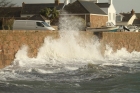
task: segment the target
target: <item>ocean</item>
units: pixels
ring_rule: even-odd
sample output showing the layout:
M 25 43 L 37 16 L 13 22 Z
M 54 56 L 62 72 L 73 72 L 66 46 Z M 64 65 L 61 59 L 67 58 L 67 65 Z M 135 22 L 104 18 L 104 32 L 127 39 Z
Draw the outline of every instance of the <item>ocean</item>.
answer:
M 33 58 L 30 58 L 27 56 L 28 52 L 28 45 L 23 45 L 20 50 L 16 53 L 15 58 L 11 65 L 0 70 L 0 93 L 140 93 L 140 52 L 134 51 L 130 53 L 124 48 L 120 49 L 115 52 L 113 52 L 112 48 L 108 45 L 106 45 L 106 49 L 104 54 L 101 53 L 100 46 L 101 46 L 100 41 L 97 37 L 92 37 L 89 41 L 79 42 L 80 38 L 77 29 L 75 29 L 72 31 L 63 31 L 68 29 L 71 30 L 71 28 L 67 28 L 60 32 L 60 39 L 53 39 L 50 37 L 46 37 L 43 44 L 38 51 L 37 57 Z M 76 23 L 71 20 L 73 24 Z M 66 28 L 63 25 L 62 28 Z M 72 24 L 67 24 L 70 25 Z

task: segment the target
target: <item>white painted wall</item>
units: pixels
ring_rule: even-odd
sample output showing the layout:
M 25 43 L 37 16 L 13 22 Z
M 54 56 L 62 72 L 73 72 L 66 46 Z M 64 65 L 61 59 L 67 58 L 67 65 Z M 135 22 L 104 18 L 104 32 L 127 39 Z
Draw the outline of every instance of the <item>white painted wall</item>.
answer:
M 134 14 L 130 19 L 127 24 L 128 25 L 132 25 L 134 20 L 137 19 L 136 15 Z
M 116 25 L 122 25 L 127 26 L 127 22 L 117 22 Z
M 36 14 L 21 14 L 21 17 L 31 17 Z
M 116 16 L 116 22 L 121 22 L 123 18 L 123 15 L 119 14 L 117 15 Z
M 113 0 L 108 0 L 110 1 L 110 5 L 108 9 L 108 22 L 112 22 L 115 26 L 116 24 L 116 10 L 113 4 Z
M 112 22 L 115 26 L 116 24 L 116 10 L 113 4 L 113 0 L 109 0 L 108 4 L 109 3 L 110 4 L 109 8 L 101 8 L 107 15 L 108 13 L 108 22 Z

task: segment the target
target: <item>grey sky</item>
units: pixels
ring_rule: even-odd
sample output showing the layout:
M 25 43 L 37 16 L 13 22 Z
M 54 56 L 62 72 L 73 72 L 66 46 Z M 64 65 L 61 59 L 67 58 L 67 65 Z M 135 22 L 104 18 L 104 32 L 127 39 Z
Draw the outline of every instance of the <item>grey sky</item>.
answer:
M 133 8 L 136 13 L 140 13 L 140 0 L 113 0 L 113 3 L 117 11 L 117 13 L 123 12 L 127 12 L 126 13 L 131 11 Z M 15 3 L 19 6 L 23 5 L 22 4 L 22 2 L 29 3 L 52 3 L 55 1 L 53 0 L 10 0 Z M 108 0 L 99 0 L 99 2 L 108 2 Z M 60 0 L 60 2 L 64 2 L 64 0 Z

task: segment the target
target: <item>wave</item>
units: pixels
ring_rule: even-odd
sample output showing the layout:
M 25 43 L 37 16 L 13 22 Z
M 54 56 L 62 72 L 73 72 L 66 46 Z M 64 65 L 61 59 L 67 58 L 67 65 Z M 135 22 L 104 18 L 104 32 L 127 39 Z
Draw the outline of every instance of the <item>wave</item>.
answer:
M 134 51 L 130 53 L 124 48 L 120 49 L 115 52 L 113 52 L 112 48 L 107 45 L 106 44 L 106 49 L 104 55 L 102 54 L 101 49 L 101 44 L 99 40 L 96 36 L 91 37 L 87 39 L 80 35 L 78 29 L 72 29 L 76 27 L 75 26 L 81 27 L 81 23 L 79 21 L 77 26 L 76 21 L 68 20 L 64 22 L 64 19 L 63 20 L 63 24 L 60 25 L 64 25 L 59 33 L 60 34 L 60 38 L 56 39 L 50 38 L 52 37 L 47 37 L 44 39 L 44 43 L 40 48 L 38 51 L 37 57 L 35 58 L 29 58 L 27 54 L 28 54 L 28 46 L 22 46 L 15 56 L 15 60 L 14 60 L 12 65 L 5 68 L 0 71 L 1 78 L 0 79 L 3 80 L 17 79 L 41 79 L 35 75 L 38 74 L 41 76 L 45 74 L 61 73 L 65 72 L 66 73 L 70 71 L 71 74 L 76 73 L 75 71 L 80 70 L 82 67 L 85 71 L 85 66 L 86 68 L 90 65 L 88 64 L 93 64 L 93 68 L 99 67 L 98 71 L 102 69 L 99 69 L 105 66 L 107 72 L 109 68 L 107 66 L 111 67 L 112 65 L 117 71 L 116 67 L 124 67 L 133 68 L 135 69 L 130 71 L 134 72 L 135 71 L 139 71 L 140 53 L 140 52 Z M 73 28 L 72 24 L 73 23 L 75 23 Z M 66 22 L 70 23 L 68 25 L 65 22 Z M 70 27 L 66 29 L 65 27 L 69 27 Z M 76 19 L 75 19 L 73 20 L 78 20 Z

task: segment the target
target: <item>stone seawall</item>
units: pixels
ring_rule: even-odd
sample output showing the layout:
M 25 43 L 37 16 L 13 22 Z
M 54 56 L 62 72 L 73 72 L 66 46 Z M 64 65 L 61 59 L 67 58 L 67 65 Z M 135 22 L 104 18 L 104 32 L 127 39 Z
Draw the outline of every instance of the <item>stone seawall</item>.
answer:
M 107 44 L 111 46 L 115 53 L 116 50 L 122 49 L 120 48 L 124 48 L 128 49 L 126 50 L 130 52 L 134 51 L 138 51 L 139 53 L 140 49 L 140 32 L 106 32 L 102 33 L 102 40 L 101 40 L 104 47 L 106 43 Z
M 53 38 L 51 39 L 55 39 L 59 38 L 59 32 L 57 31 L 0 31 L 0 68 L 2 68 L 11 64 L 11 62 L 15 59 L 15 55 L 17 52 L 21 47 L 21 46 L 26 45 L 29 47 L 28 56 L 31 57 L 36 57 L 38 50 L 42 45 L 44 41 L 45 37 L 50 36 Z M 100 37 L 100 41 L 102 44 L 102 51 L 103 53 L 106 47 L 104 46 L 107 44 L 108 44 L 112 47 L 115 52 L 118 49 L 122 49 L 120 48 L 125 47 L 129 52 L 136 51 L 140 51 L 140 33 L 132 32 L 103 32 L 105 33 L 101 33 L 99 37 Z M 94 35 L 93 32 L 81 31 L 80 30 L 80 35 L 83 39 L 82 42 L 85 38 L 86 39 L 85 41 L 89 40 L 90 37 L 91 39 Z
M 0 34 L 0 68 L 2 68 L 11 64 L 11 62 L 15 59 L 15 55 L 20 48 L 24 45 L 27 45 L 29 48 L 28 52 L 28 56 L 32 58 L 32 57 L 36 57 L 38 52 L 38 50 L 42 45 L 44 42 L 45 37 L 50 36 L 53 38 L 51 39 L 56 39 L 60 36 L 58 31 L 25 31 L 27 30 L 23 31 L 11 31 L 13 30 L 5 31 L 7 30 L 3 31 L 1 29 Z M 93 36 L 93 33 L 90 32 L 80 31 L 80 36 L 86 39 L 89 37 L 89 38 Z
M 19 49 L 20 49 L 22 45 L 28 45 L 29 49 L 29 51 L 28 56 L 31 57 L 35 57 L 38 51 L 38 48 L 43 44 L 44 40 L 45 37 L 47 36 L 51 36 L 55 38 L 58 37 L 58 32 L 54 31 L 56 32 L 48 31 L 0 31 L 0 68 L 2 68 L 8 65 L 10 65 L 13 60 L 14 60 L 15 56 L 15 55 Z

